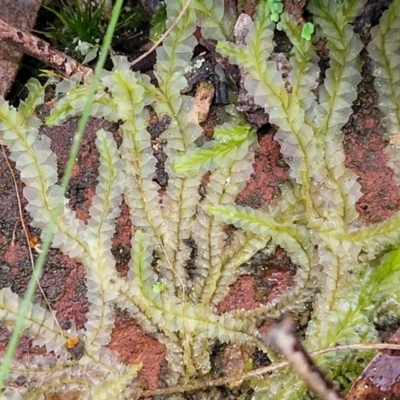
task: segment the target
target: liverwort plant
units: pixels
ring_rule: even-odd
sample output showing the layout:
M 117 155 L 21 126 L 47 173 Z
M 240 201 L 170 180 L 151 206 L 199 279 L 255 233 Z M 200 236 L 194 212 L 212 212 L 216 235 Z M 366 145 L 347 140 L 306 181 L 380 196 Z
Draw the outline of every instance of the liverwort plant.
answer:
M 114 70 L 101 73 L 90 115 L 118 123 L 122 141 L 119 147 L 110 132 L 100 129 L 95 143 L 100 155 L 98 182 L 86 225 L 74 215 L 66 198 L 53 226 L 52 246 L 85 265 L 89 311 L 83 333 L 73 329 L 60 334 L 46 310 L 34 304 L 24 320 L 25 333 L 33 338 L 33 343 L 56 355 L 45 362 L 32 357 L 28 368 L 21 359 L 12 366 L 3 396 L 7 398 L 35 398 L 77 392 L 81 398 L 132 398 L 136 395 L 134 377 L 140 366 L 125 366 L 107 349 L 114 326 L 114 307 L 127 311 L 147 333 L 157 338 L 167 349 L 167 363 L 163 378 L 167 385 L 187 383 L 213 375 L 210 356 L 216 343 L 235 343 L 266 353 L 273 363 L 277 357 L 265 344 L 257 327 L 260 319 L 278 318 L 285 312 L 311 311 L 303 339 L 309 351 L 340 344 L 378 341 L 378 334 L 372 322 L 390 296 L 392 312 L 400 303 L 400 268 L 389 258 L 382 264 L 371 262 L 400 242 L 400 212 L 378 225 L 362 226 L 354 205 L 361 195 L 356 175 L 345 167 L 341 130 L 351 114 L 361 76 L 359 54 L 363 47 L 351 24 L 362 12 L 366 0 L 351 0 L 340 5 L 326 0 L 311 0 L 308 5 L 317 36 L 325 39 L 331 61 L 321 85 L 318 59 L 309 29 L 306 35 L 290 15 L 270 7 L 270 1 L 261 1 L 243 45 L 233 45 L 231 34 L 235 17 L 220 0 L 206 1 L 192 0 L 187 10 L 158 50 L 153 82 L 148 75 L 132 72 L 126 57 L 113 57 Z M 292 181 L 280 189 L 282 194 L 260 210 L 236 205 L 235 200 L 251 175 L 257 139 L 255 130 L 238 115 L 214 129 L 213 138 L 200 146 L 202 130 L 197 121 L 197 110 L 193 97 L 181 93 L 187 86 L 185 74 L 190 68 L 198 25 L 205 36 L 220 39 L 216 49 L 243 70 L 245 87 L 278 128 L 276 135 Z M 34 108 L 44 100 L 44 87 L 31 80 L 29 99 L 16 110 L 3 99 L 0 103 L 0 142 L 7 146 L 21 174 L 33 226 L 43 229 L 48 223 L 63 188 L 58 185 L 57 166 L 50 139 L 39 133 L 41 122 L 34 114 Z M 286 292 L 254 310 L 238 310 L 218 315 L 215 310 L 241 272 L 240 267 L 262 249 L 272 252 L 279 245 L 298 267 L 294 282 Z M 304 399 L 308 390 L 291 371 L 283 370 L 250 381 L 254 399 Z M 75 78 L 56 85 L 57 98 L 46 123 L 54 126 L 83 113 L 90 87 Z M 117 274 L 111 243 L 122 200 L 127 204 L 134 229 L 128 277 Z M 151 111 L 169 123 L 160 138 L 167 157 L 164 166 L 169 179 L 163 191 L 154 179 L 156 160 L 148 128 Z M 353 358 L 345 353 L 321 356 L 316 362 L 339 384 L 353 378 L 358 371 Z M 276 12 L 281 27 L 292 44 L 289 75 L 283 77 L 272 57 Z M 0 290 L 0 320 L 12 328 L 18 313 L 20 299 L 7 287 Z M 181 0 L 166 1 L 167 27 L 175 21 L 184 4 Z M 400 14 L 399 0 L 393 3 L 380 22 L 382 35 L 392 35 L 387 16 Z M 73 360 L 65 348 L 77 338 L 84 343 L 81 358 Z M 378 61 L 389 52 L 374 30 Z M 385 63 L 377 63 L 376 75 L 393 76 Z M 15 385 L 16 378 L 22 374 L 27 378 L 22 388 Z M 197 398 L 206 398 L 210 394 L 199 393 Z
M 273 61 L 268 61 L 273 49 L 273 25 L 268 7 L 260 5 L 257 16 L 242 47 L 220 42 L 218 48 L 220 52 L 242 67 L 246 74 L 245 87 L 254 97 L 255 103 L 265 108 L 271 122 L 279 128 L 274 138 L 281 144 L 281 151 L 288 165 L 293 183 L 274 204 L 274 212 L 267 213 L 236 206 L 215 206 L 208 209 L 216 218 L 263 237 L 270 237 L 271 242 L 284 248 L 299 268 L 298 278 L 294 287 L 282 297 L 279 308 L 300 307 L 306 288 L 314 285 L 313 312 L 306 333 L 305 342 L 309 351 L 337 344 L 377 341 L 378 337 L 372 322 L 382 300 L 390 295 L 398 305 L 399 297 L 399 272 L 391 270 L 394 287 L 383 289 L 383 277 L 378 278 L 370 262 L 388 246 L 398 244 L 397 228 L 399 213 L 377 226 L 360 226 L 354 205 L 360 194 L 355 174 L 345 168 L 341 129 L 351 114 L 351 105 L 357 95 L 357 85 L 361 79 L 359 54 L 363 47 L 351 24 L 362 11 L 366 1 L 349 1 L 339 5 L 325 0 L 312 0 L 307 6 L 319 31 L 317 35 L 325 39 L 330 54 L 330 64 L 325 74 L 324 84 L 318 88 L 319 70 L 314 46 L 307 40 L 301 40 L 301 30 L 287 14 L 282 14 L 280 22 L 292 45 L 290 73 L 285 81 Z M 303 398 L 305 387 L 292 374 L 279 374 L 259 384 L 255 398 Z M 382 19 L 380 30 L 397 32 L 399 20 L 394 17 L 393 25 L 388 24 L 388 15 L 398 15 L 400 2 L 395 1 Z M 317 361 L 333 378 L 339 371 L 330 367 L 333 357 L 337 363 L 343 356 L 325 356 Z M 367 305 L 367 293 L 384 295 L 379 301 Z M 390 68 L 378 68 L 376 74 L 390 76 L 394 66 Z M 340 367 L 344 376 L 353 368 L 344 362 Z M 396 112 L 387 115 L 392 119 Z M 398 105 L 398 96 L 394 103 Z

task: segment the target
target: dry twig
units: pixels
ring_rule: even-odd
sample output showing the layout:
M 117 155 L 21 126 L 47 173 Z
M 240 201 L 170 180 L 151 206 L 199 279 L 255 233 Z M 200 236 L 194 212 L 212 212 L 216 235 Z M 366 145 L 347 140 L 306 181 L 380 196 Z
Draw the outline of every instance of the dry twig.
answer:
M 330 381 L 328 381 L 309 355 L 299 339 L 295 334 L 292 320 L 286 316 L 283 320 L 278 322 L 269 328 L 264 337 L 266 344 L 272 347 L 283 355 L 293 369 L 313 392 L 322 400 L 343 400 L 343 398 Z
M 68 78 L 75 73 L 82 73 L 82 80 L 86 82 L 90 81 L 93 71 L 92 69 L 82 66 L 75 60 L 64 53 L 54 49 L 45 41 L 29 33 L 16 28 L 8 24 L 4 20 L 0 19 L 0 42 L 4 42 L 13 47 L 33 57 L 38 59 L 47 65 L 59 71 L 63 76 Z

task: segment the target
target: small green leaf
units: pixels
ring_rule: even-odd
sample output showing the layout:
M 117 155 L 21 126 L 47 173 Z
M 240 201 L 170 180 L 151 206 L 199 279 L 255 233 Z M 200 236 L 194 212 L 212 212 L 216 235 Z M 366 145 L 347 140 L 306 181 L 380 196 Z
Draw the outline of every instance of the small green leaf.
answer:
M 161 293 L 165 291 L 166 287 L 165 283 L 158 281 L 153 284 L 152 289 L 155 293 Z
M 279 0 L 268 0 L 268 4 L 270 11 L 271 14 L 270 15 L 271 21 L 276 22 L 278 22 L 280 19 L 280 15 L 283 11 L 283 3 Z
M 248 371 L 246 372 L 253 370 L 254 368 L 253 362 L 252 358 L 250 358 L 246 361 L 245 366 L 245 371 Z
M 303 27 L 302 29 L 301 36 L 302 38 L 307 40 L 308 41 L 312 40 L 311 39 L 311 37 L 314 32 L 314 26 L 311 22 L 307 22 Z

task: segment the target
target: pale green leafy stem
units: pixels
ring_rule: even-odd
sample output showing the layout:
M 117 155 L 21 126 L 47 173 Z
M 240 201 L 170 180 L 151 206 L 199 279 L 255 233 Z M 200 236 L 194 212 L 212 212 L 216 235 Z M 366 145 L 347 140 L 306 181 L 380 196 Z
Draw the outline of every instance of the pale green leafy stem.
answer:
M 385 311 L 399 319 L 400 292 L 400 270 L 397 263 L 398 251 L 391 253 L 381 262 L 375 260 L 390 249 L 398 248 L 400 236 L 399 212 L 380 224 L 361 226 L 354 204 L 361 195 L 355 174 L 345 168 L 341 129 L 348 120 L 361 78 L 359 54 L 363 45 L 351 25 L 364 8 L 365 0 L 350 0 L 342 4 L 326 0 L 311 0 L 307 6 L 317 28 L 316 35 L 324 38 L 330 54 L 330 64 L 320 87 L 318 60 L 312 41 L 302 39 L 300 26 L 286 12 L 280 15 L 280 25 L 292 44 L 290 59 L 291 70 L 285 80 L 272 59 L 274 28 L 267 3 L 261 2 L 243 46 L 232 44 L 233 12 L 224 8 L 223 0 L 192 1 L 187 12 L 157 51 L 156 77 L 158 85 L 153 85 L 147 75 L 132 72 L 125 57 L 114 57 L 114 71 L 102 71 L 90 115 L 120 122 L 121 145 L 119 149 L 110 132 L 99 130 L 96 141 L 100 156 L 98 183 L 87 225 L 77 219 L 66 198 L 54 224 L 52 246 L 85 265 L 87 277 L 87 295 L 90 307 L 84 332 L 64 332 L 65 337 L 79 335 L 86 345 L 83 357 L 77 362 L 69 362 L 62 338 L 48 312 L 36 305 L 32 306 L 23 322 L 26 333 L 35 337 L 34 342 L 59 355 L 58 365 L 48 363 L 45 372 L 35 369 L 33 358 L 24 390 L 6 386 L 5 398 L 35 398 L 51 391 L 62 393 L 75 389 L 82 393 L 82 398 L 131 398 L 135 391 L 133 378 L 139 366 L 123 366 L 106 348 L 114 325 L 114 306 L 126 309 L 148 333 L 166 345 L 168 366 L 164 378 L 168 384 L 185 383 L 211 372 L 210 353 L 215 342 L 252 346 L 274 357 L 265 346 L 256 325 L 259 318 L 276 318 L 286 311 L 299 312 L 312 305 L 311 316 L 305 332 L 305 345 L 311 351 L 338 344 L 378 341 L 373 322 Z M 214 129 L 214 138 L 198 148 L 196 141 L 201 135 L 193 98 L 182 94 L 196 41 L 194 33 L 198 24 L 204 36 L 218 39 L 217 51 L 241 67 L 245 78 L 245 87 L 278 128 L 275 138 L 290 169 L 291 183 L 281 188 L 281 195 L 260 210 L 235 205 L 235 199 L 251 175 L 256 145 L 256 131 L 237 117 Z M 0 100 L 0 142 L 6 145 L 20 172 L 33 225 L 43 229 L 47 225 L 62 190 L 57 181 L 56 158 L 50 147 L 50 139 L 38 133 L 41 123 L 33 111 L 43 100 L 43 88 L 33 79 L 28 85 L 30 94 L 17 110 Z M 217 315 L 214 311 L 240 273 L 240 267 L 266 246 L 271 253 L 278 246 L 283 248 L 298 268 L 294 285 L 273 301 L 254 310 L 243 310 Z M 376 65 L 376 82 L 385 92 L 378 105 L 387 118 L 388 133 L 393 134 L 400 120 L 397 71 L 398 59 L 391 54 L 399 28 L 400 1 L 395 0 L 382 18 L 379 27 L 373 29 L 369 52 Z M 132 241 L 130 271 L 127 278 L 117 275 L 110 244 L 123 195 L 135 229 Z M 303 399 L 307 390 L 291 371 L 278 371 L 271 376 L 251 380 L 255 399 Z M 50 126 L 82 114 L 87 100 L 88 87 L 74 79 L 57 84 L 58 98 L 47 122 Z M 148 130 L 150 107 L 160 119 L 167 117 L 170 123 L 161 136 L 167 156 L 165 167 L 169 179 L 167 189 L 161 193 L 153 179 L 156 163 Z M 335 354 L 321 357 L 316 361 L 336 383 L 346 386 L 359 370 L 352 356 Z M 0 291 L 0 320 L 11 328 L 19 311 L 19 297 L 6 288 Z M 174 21 L 183 5 L 181 1 L 171 0 L 167 2 L 167 27 Z M 8 384 L 26 368 L 23 364 L 15 364 L 8 378 Z M 197 258 L 192 261 L 188 238 L 196 245 Z M 205 173 L 209 179 L 202 197 L 198 194 Z M 227 233 L 226 224 L 234 225 L 237 229 Z M 190 261 L 195 266 L 189 275 L 187 266 Z

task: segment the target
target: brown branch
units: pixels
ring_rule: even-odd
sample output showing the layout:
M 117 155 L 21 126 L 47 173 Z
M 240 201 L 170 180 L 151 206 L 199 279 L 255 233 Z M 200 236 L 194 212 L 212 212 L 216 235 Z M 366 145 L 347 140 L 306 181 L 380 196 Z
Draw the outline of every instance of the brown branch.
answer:
M 10 25 L 0 18 L 0 42 L 4 42 L 20 51 L 40 60 L 44 63 L 60 72 L 63 76 L 68 78 L 75 73 L 82 73 L 82 80 L 86 82 L 90 81 L 93 71 L 92 69 L 80 65 L 77 61 L 63 53 L 54 49 L 45 41 L 25 31 L 16 28 Z

